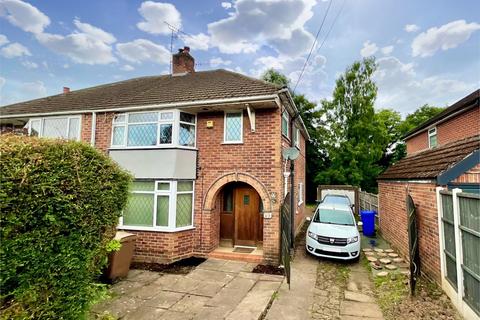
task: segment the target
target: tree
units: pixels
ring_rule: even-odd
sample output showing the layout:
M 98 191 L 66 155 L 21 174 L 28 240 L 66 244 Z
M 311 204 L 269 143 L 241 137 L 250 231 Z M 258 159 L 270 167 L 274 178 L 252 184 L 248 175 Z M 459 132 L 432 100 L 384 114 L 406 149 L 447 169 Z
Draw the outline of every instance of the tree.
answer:
M 399 127 L 399 130 L 402 136 L 403 136 L 418 126 L 425 122 L 439 113 L 445 109 L 441 107 L 430 106 L 427 103 L 412 113 L 407 115 L 405 119 Z
M 264 73 L 261 78 L 265 81 L 280 86 L 284 87 L 288 87 L 290 81 L 289 80 L 286 76 L 277 71 L 272 68 L 271 68 L 264 72 Z
M 385 135 L 385 130 L 378 130 L 383 125 L 375 115 L 374 104 L 377 93 L 377 88 L 371 77 L 376 69 L 376 63 L 374 58 L 368 58 L 361 61 L 356 61 L 337 79 L 332 101 L 322 100 L 322 107 L 325 113 L 327 126 L 329 130 L 327 150 L 331 163 L 327 170 L 317 173 L 316 182 L 320 184 L 350 184 L 359 186 L 368 191 L 376 191 L 376 178 L 382 169 L 378 164 L 388 139 Z
M 405 156 L 406 152 L 405 144 L 401 141 L 402 133 L 399 128 L 403 124 L 400 113 L 391 109 L 380 109 L 374 114 L 379 125 L 379 130 L 381 130 L 386 139 L 383 148 L 383 154 L 378 163 L 384 170 L 391 165 Z

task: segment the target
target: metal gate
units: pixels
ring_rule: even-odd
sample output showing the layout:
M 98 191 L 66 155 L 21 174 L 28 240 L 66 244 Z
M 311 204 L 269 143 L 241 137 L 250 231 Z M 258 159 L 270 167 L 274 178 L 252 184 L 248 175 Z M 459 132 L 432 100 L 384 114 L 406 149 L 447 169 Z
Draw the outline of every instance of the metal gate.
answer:
M 291 229 L 290 206 L 289 202 L 290 198 L 289 192 L 285 197 L 281 207 L 280 218 L 281 216 L 281 263 L 284 268 L 284 272 L 287 279 L 287 282 L 290 288 L 290 262 L 291 256 L 290 257 L 291 240 L 292 242 L 291 235 Z
M 406 205 L 408 218 L 408 226 L 409 248 L 410 272 L 410 286 L 411 294 L 414 295 L 415 291 L 416 281 L 417 283 L 417 277 L 420 273 L 420 261 L 418 243 L 418 232 L 417 225 L 416 210 L 414 202 L 411 196 L 407 195 L 406 201 Z

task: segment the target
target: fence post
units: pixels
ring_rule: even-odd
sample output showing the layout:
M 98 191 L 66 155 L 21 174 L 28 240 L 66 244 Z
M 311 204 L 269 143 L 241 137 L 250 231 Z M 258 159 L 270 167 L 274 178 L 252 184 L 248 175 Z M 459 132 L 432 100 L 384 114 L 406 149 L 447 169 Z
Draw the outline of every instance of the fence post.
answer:
M 441 282 L 443 283 L 446 273 L 446 269 L 444 252 L 445 244 L 444 231 L 442 217 L 443 219 L 443 206 L 440 191 L 444 190 L 444 188 L 442 187 L 436 187 L 436 196 L 438 221 L 439 243 L 440 256 L 441 276 Z
M 455 246 L 456 254 L 456 260 L 457 282 L 457 305 L 461 307 L 464 293 L 463 275 L 463 271 L 461 266 L 463 260 L 461 232 L 460 229 L 460 219 L 459 210 L 458 195 L 462 190 L 458 188 L 452 190 L 453 215 L 454 221 Z

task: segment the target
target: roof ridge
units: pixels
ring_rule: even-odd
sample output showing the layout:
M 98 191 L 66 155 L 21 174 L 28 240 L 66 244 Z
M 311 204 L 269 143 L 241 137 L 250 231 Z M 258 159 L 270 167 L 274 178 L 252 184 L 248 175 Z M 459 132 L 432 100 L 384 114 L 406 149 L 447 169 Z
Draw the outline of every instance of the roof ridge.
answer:
M 248 80 L 255 81 L 274 88 L 278 90 L 279 90 L 285 87 L 286 86 L 281 86 L 264 80 L 245 75 L 241 73 L 236 72 L 229 70 L 221 68 L 220 69 L 216 69 L 217 71 L 221 71 L 232 74 L 233 75 L 244 78 Z

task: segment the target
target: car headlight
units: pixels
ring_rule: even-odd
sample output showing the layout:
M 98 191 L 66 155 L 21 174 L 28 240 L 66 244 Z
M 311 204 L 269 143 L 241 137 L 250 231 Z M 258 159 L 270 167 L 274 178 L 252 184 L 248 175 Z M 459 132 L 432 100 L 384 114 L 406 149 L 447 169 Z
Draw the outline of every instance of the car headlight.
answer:
M 308 236 L 313 239 L 316 240 L 317 240 L 317 235 L 315 233 L 308 231 Z
M 347 244 L 353 243 L 357 242 L 359 237 L 358 236 L 354 236 L 354 237 L 347 238 Z

